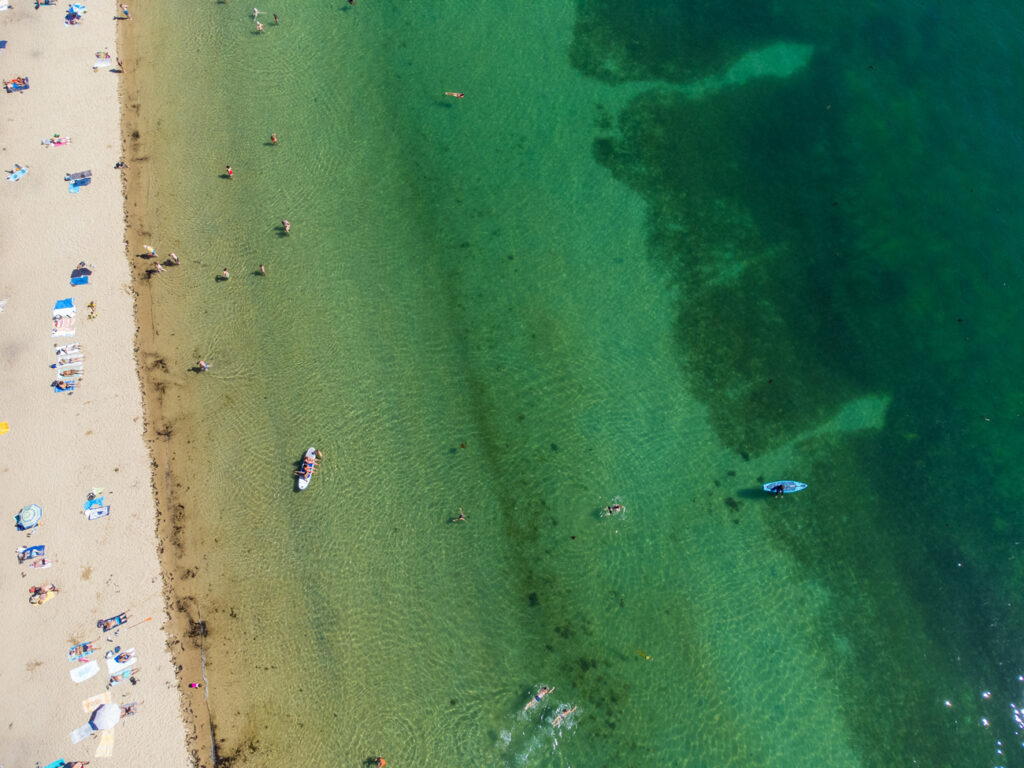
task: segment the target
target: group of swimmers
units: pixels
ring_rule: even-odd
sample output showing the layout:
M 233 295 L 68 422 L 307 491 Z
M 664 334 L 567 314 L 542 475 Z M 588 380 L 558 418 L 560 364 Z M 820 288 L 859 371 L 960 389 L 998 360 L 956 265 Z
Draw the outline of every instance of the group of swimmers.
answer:
M 556 687 L 541 686 L 537 692 L 527 703 L 524 707 L 524 712 L 528 711 L 537 705 L 545 697 L 554 691 Z M 571 708 L 565 707 L 560 710 L 553 719 L 551 725 L 556 728 L 561 725 L 567 717 L 577 710 L 577 705 Z

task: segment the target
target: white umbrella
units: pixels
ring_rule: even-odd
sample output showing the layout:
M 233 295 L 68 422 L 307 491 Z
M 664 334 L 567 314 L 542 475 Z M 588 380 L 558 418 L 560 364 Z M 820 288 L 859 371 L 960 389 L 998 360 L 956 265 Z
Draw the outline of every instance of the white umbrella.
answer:
M 107 703 L 97 708 L 93 713 L 91 718 L 90 723 L 95 730 L 108 730 L 114 727 L 120 719 L 120 708 L 117 704 Z

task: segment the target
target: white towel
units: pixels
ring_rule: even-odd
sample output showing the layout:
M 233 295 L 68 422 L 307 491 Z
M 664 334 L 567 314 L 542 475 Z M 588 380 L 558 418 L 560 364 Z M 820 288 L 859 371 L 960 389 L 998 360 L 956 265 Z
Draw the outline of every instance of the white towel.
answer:
M 80 683 L 92 677 L 98 673 L 99 667 L 97 661 L 93 660 L 72 669 L 69 672 L 72 681 L 76 683 Z
M 137 660 L 135 653 L 135 649 L 133 648 L 124 651 L 129 657 L 127 661 L 123 663 L 118 663 L 115 656 L 105 660 L 109 674 L 114 674 L 122 670 L 130 668 Z

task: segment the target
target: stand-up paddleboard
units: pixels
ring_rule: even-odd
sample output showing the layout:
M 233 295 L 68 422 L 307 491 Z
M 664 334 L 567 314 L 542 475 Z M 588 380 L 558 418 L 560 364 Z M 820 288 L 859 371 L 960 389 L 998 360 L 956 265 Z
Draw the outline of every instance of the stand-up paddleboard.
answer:
M 300 491 L 307 488 L 312 477 L 315 465 L 314 461 L 316 456 L 316 451 L 315 447 L 310 447 L 304 455 L 303 463 L 298 475 L 297 486 Z
M 808 487 L 805 483 L 789 480 L 781 480 L 763 484 L 763 490 L 767 492 L 776 494 L 780 493 L 793 493 L 798 492 Z

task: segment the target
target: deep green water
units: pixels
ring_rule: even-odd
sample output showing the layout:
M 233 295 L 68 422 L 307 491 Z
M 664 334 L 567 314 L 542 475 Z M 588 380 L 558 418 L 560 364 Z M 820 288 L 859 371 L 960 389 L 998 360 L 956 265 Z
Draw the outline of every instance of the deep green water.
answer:
M 199 602 L 210 627 L 209 694 L 222 751 L 247 766 L 355 764 L 380 753 L 394 766 L 1020 766 L 1010 702 L 1021 703 L 1021 428 L 1020 261 L 1024 110 L 1019 99 L 1024 11 L 1018 3 L 986 2 L 943 10 L 908 2 L 808 9 L 807 3 L 585 2 L 285 2 L 265 9 L 259 36 L 245 4 L 189 1 L 174 11 L 142 0 L 136 20 L 147 66 L 140 107 L 154 247 L 178 252 L 184 265 L 153 279 L 158 342 L 168 361 L 168 412 Z M 327 456 L 309 491 L 295 494 L 290 471 L 311 442 Z M 782 476 L 809 482 L 808 491 L 776 502 L 757 488 Z M 551 702 L 523 716 L 529 690 L 554 684 Z M 560 730 L 549 725 L 557 707 L 579 707 Z M 602 520 L 598 510 L 617 499 L 627 512 Z M 186 371 L 198 356 L 213 365 L 202 377 Z M 469 522 L 447 524 L 462 506 Z

